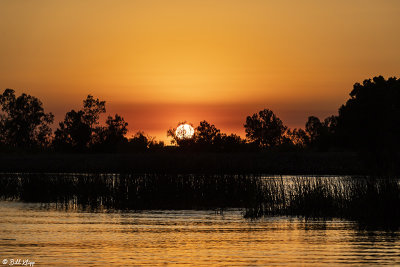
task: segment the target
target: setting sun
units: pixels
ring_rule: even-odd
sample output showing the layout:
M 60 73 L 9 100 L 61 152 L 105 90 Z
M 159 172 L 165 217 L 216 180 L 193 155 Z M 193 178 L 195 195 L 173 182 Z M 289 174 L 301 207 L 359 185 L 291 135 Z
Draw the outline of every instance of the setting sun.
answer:
M 194 134 L 194 130 L 192 126 L 188 124 L 182 124 L 178 126 L 175 132 L 176 137 L 177 137 L 180 139 L 188 139 L 192 138 Z
M 400 265 L 400 100 L 400 4 L 400 0 L 341 0 L 331 1 L 309 0 L 217 0 L 68 0 L 0 0 L 0 261 L 1 265 L 50 266 L 157 266 L 161 265 L 212 266 L 283 266 Z

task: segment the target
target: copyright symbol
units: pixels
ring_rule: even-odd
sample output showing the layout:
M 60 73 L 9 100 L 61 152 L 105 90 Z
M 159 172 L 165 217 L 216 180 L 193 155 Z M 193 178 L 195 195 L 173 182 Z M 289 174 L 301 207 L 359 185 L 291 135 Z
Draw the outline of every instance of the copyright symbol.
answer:
M 6 260 L 5 258 L 2 262 L 3 265 L 7 264 L 8 262 L 7 258 Z

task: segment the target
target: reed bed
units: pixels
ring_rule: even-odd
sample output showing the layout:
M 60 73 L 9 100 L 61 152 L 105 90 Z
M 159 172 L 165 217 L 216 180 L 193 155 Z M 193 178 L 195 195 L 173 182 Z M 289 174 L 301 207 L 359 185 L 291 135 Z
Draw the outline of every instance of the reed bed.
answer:
M 196 175 L 186 174 L 182 175 L 160 174 L 27 174 L 11 173 L 0 175 L 0 198 L 10 200 L 17 200 L 29 202 L 56 203 L 64 205 L 75 205 L 92 209 L 138 210 L 153 209 L 213 209 L 242 208 L 246 218 L 256 218 L 264 216 L 286 215 L 310 218 L 329 218 L 336 217 L 345 218 L 368 222 L 395 223 L 400 223 L 400 191 L 399 180 L 386 177 L 348 177 L 344 176 L 334 177 L 304 177 L 296 176 L 266 177 L 258 175 Z
M 262 192 L 254 206 L 247 209 L 245 216 L 251 218 L 269 215 L 282 215 L 299 216 L 307 218 L 346 218 L 369 223 L 399 224 L 400 220 L 400 191 L 399 180 L 387 177 L 299 177 L 294 177 L 275 179 L 267 179 L 263 186 Z
M 19 200 L 29 202 L 39 202 L 48 203 L 53 202 L 67 205 L 69 204 L 102 208 L 142 210 L 147 209 L 206 209 L 215 208 L 222 209 L 228 207 L 246 207 L 246 205 L 260 187 L 258 177 L 239 175 L 194 175 L 128 174 L 0 174 L 0 196 L 4 199 Z

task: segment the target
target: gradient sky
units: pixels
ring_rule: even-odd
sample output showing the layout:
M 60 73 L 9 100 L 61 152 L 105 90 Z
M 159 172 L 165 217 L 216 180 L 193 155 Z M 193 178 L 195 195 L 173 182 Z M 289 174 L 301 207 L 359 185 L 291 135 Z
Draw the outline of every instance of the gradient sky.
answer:
M 400 1 L 395 0 L 275 1 L 247 0 L 191 1 L 187 0 L 131 1 L 116 0 L 38 1 L 1 0 L 0 8 L 0 89 L 13 88 L 19 94 L 23 92 L 39 97 L 47 110 L 55 113 L 57 124 L 71 108 L 79 108 L 88 93 L 107 101 L 107 114 L 121 114 L 129 124 L 130 136 L 138 129 L 165 141 L 167 129 L 185 120 L 197 125 L 199 121 L 205 119 L 228 133 L 234 132 L 244 136 L 243 125 L 247 116 L 263 108 L 270 108 L 290 127 L 303 127 L 308 115 L 324 117 L 336 113 L 339 106 L 345 102 L 354 83 L 378 75 L 399 77 L 400 67 Z

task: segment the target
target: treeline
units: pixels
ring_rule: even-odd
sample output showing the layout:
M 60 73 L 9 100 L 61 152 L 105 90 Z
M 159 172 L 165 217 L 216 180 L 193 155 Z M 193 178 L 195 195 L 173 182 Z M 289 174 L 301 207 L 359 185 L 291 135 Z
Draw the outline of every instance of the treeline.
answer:
M 6 89 L 0 97 L 0 102 L 2 113 L 0 119 L 0 132 L 1 146 L 3 151 L 38 151 L 85 152 L 102 152 L 125 151 L 131 150 L 140 151 L 164 147 L 163 142 L 157 142 L 153 138 L 146 136 L 143 132 L 139 132 L 129 139 L 125 137 L 128 131 L 128 124 L 121 115 L 108 116 L 104 125 L 99 124 L 100 115 L 106 112 L 106 102 L 95 98 L 89 94 L 84 101 L 82 109 L 78 110 L 72 110 L 66 113 L 64 120 L 60 122 L 58 128 L 53 132 L 50 126 L 54 121 L 54 114 L 45 112 L 42 103 L 38 98 L 25 94 L 16 97 L 13 89 Z
M 175 129 L 169 129 L 167 133 L 176 145 L 174 149 L 190 151 L 234 152 L 268 150 L 291 151 L 305 150 L 318 151 L 357 151 L 384 162 L 397 156 L 400 145 L 400 79 L 394 78 L 386 79 L 381 76 L 355 84 L 346 103 L 339 108 L 338 115 L 329 116 L 323 120 L 311 115 L 306 122 L 304 129 L 289 129 L 272 111 L 267 108 L 247 117 L 244 126 L 246 134 L 246 140 L 235 134 L 229 135 L 221 132 L 216 126 L 203 120 L 194 130 L 194 135 L 190 138 L 181 138 L 175 134 Z M 128 124 L 121 115 L 108 116 L 104 124 L 100 124 L 100 115 L 106 113 L 106 103 L 89 95 L 83 102 L 82 109 L 69 111 L 53 133 L 50 126 L 54 121 L 54 114 L 44 112 L 43 104 L 38 98 L 25 94 L 17 97 L 13 89 L 6 89 L 0 97 L 0 102 L 2 113 L 0 117 L 0 143 L 3 151 L 21 151 L 44 150 L 66 152 L 109 152 L 154 151 L 173 149 L 140 132 L 127 139 Z

